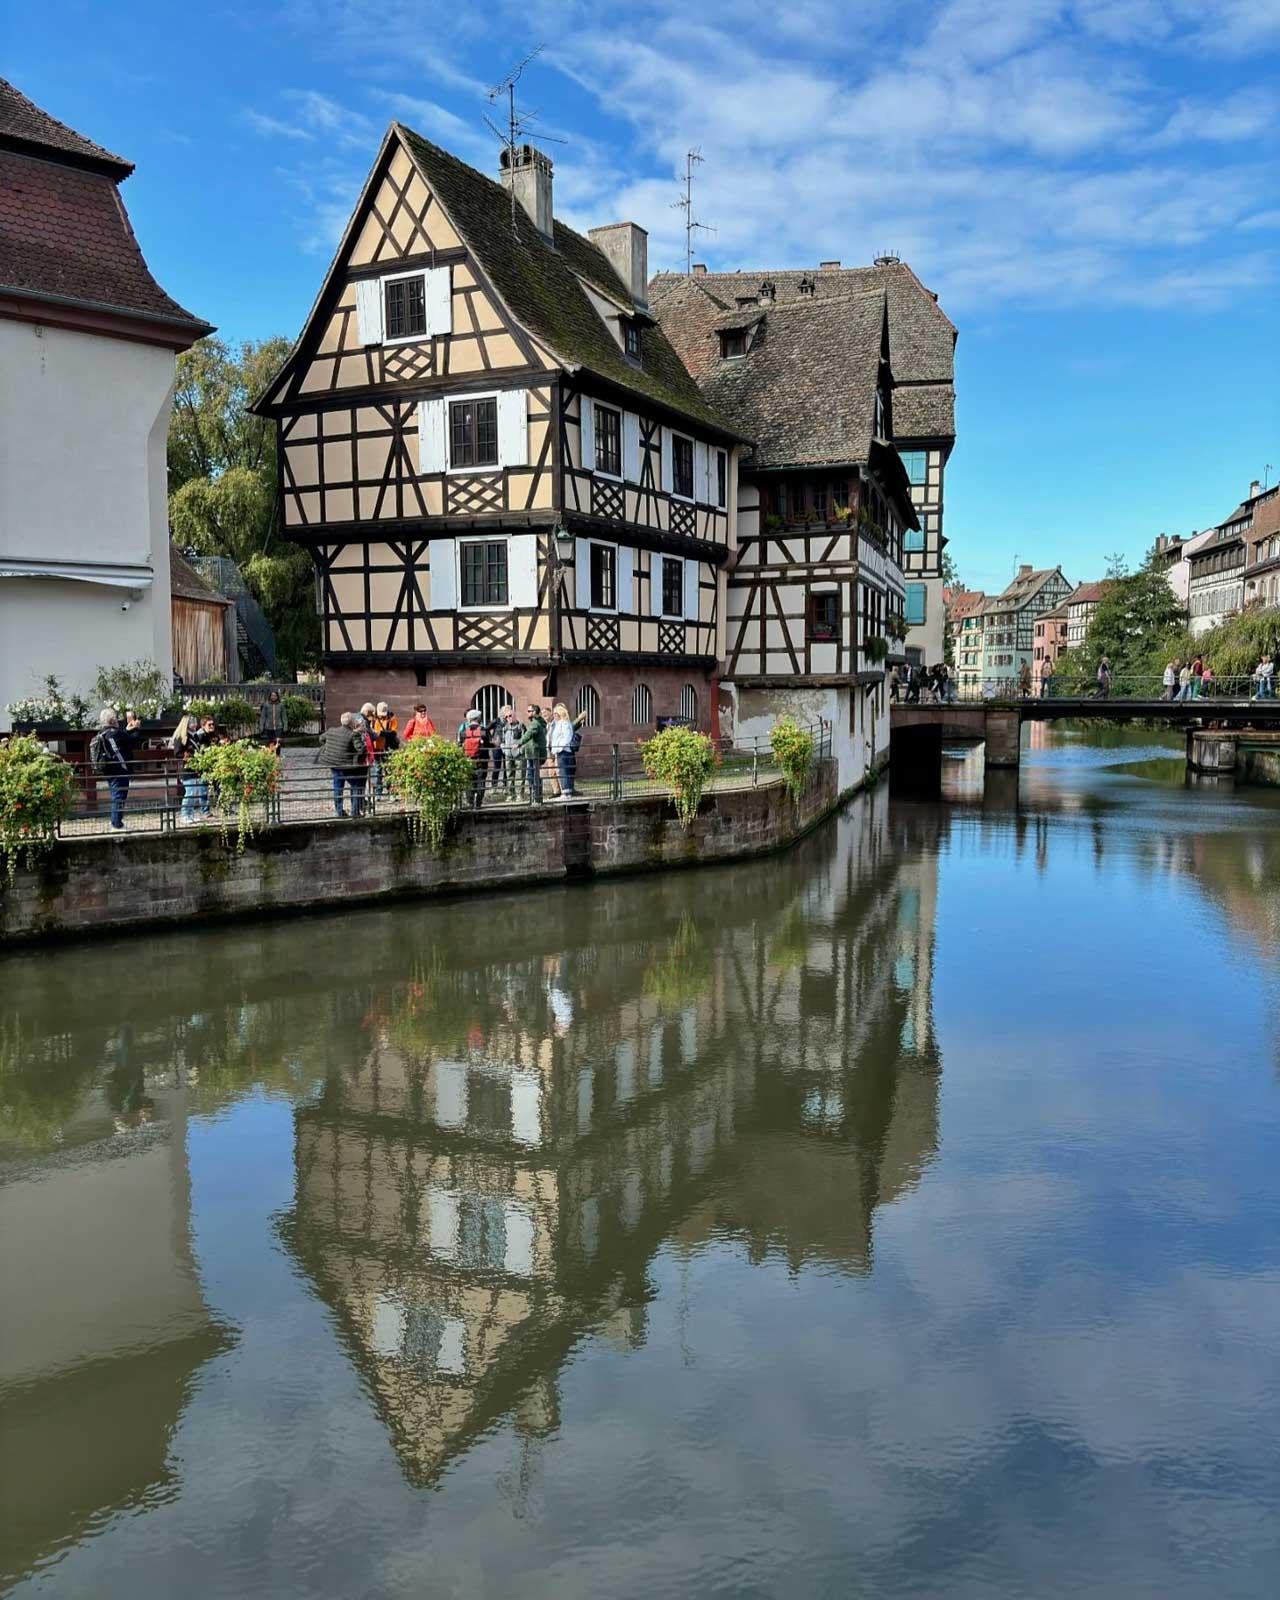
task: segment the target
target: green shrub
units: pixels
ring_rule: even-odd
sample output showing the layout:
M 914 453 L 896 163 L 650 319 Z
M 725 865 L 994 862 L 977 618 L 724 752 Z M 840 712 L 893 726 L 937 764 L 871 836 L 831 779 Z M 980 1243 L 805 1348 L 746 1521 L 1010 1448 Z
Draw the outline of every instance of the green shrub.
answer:
M 141 659 L 107 668 L 99 668 L 93 691 L 101 707 L 114 707 L 123 721 L 126 711 L 133 710 L 139 718 L 156 719 L 179 709 L 181 701 L 172 684 L 150 659 Z
M 683 826 L 690 827 L 696 816 L 704 788 L 719 760 L 711 739 L 704 734 L 682 727 L 668 727 L 640 745 L 645 772 L 652 778 L 667 785 L 672 793 L 677 813 Z
M 798 725 L 792 717 L 787 716 L 780 719 L 771 732 L 771 746 L 785 783 L 793 798 L 798 801 L 806 785 L 813 766 L 816 745 L 812 734 Z
M 33 735 L 16 735 L 0 742 L 0 852 L 6 880 L 13 881 L 19 857 L 31 868 L 39 856 L 50 850 L 56 840 L 58 823 L 70 814 L 74 805 L 74 778 L 69 764 L 49 753 Z
M 219 725 L 231 732 L 243 734 L 256 731 L 259 723 L 259 708 L 247 698 L 237 693 L 220 698 L 215 704 L 214 716 Z
M 433 849 L 438 849 L 443 842 L 449 817 L 472 787 L 474 774 L 472 761 L 458 745 L 438 735 L 414 740 L 386 756 L 384 774 L 388 786 L 406 808 L 411 838 L 417 844 L 425 837 Z
M 224 836 L 233 808 L 237 818 L 237 850 L 243 851 L 246 840 L 253 834 L 252 817 L 253 807 L 257 806 L 265 817 L 266 807 L 279 787 L 282 767 L 280 759 L 273 751 L 251 740 L 240 740 L 226 745 L 213 745 L 195 753 L 189 764 L 190 768 L 215 786 L 216 807 L 223 821 Z
M 318 707 L 304 695 L 285 695 L 282 700 L 289 732 L 293 733 L 300 732 L 314 722 L 318 722 Z

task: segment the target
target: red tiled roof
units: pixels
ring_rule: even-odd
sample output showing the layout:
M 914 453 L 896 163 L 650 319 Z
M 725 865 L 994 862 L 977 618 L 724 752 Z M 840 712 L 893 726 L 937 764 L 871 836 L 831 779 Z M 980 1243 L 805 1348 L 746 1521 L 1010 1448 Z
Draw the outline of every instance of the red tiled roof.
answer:
M 103 171 L 65 164 L 52 155 L 44 159 L 0 147 L 0 290 L 85 302 L 113 311 L 185 325 L 194 339 L 210 329 L 166 294 L 152 276 L 141 253 L 114 180 Z
M 38 149 L 51 153 L 55 152 L 101 171 L 108 171 L 121 179 L 133 171 L 133 164 L 83 136 L 45 112 L 8 81 L 0 78 L 0 147 L 21 148 L 32 154 Z
M 956 591 L 948 609 L 951 620 L 969 616 L 980 611 L 986 599 L 985 591 L 964 590 Z
M 1078 604 L 1095 604 L 1103 598 L 1114 585 L 1115 580 L 1108 579 L 1080 585 L 1068 598 L 1066 603 L 1070 606 L 1074 606 Z

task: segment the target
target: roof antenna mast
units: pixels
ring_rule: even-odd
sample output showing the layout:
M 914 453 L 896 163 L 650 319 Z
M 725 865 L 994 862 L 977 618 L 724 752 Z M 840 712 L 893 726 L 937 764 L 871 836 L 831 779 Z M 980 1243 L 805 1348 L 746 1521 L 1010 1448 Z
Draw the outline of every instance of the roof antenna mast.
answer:
M 686 155 L 686 171 L 684 180 L 682 197 L 672 204 L 672 209 L 680 209 L 685 213 L 686 255 L 686 276 L 692 276 L 693 235 L 696 229 L 714 234 L 715 228 L 702 223 L 694 218 L 692 203 L 693 168 L 695 163 L 702 163 L 703 158 L 698 150 L 689 150 Z
M 544 51 L 545 45 L 540 42 L 505 77 L 488 92 L 486 98 L 490 104 L 495 104 L 505 95 L 509 109 L 506 129 L 499 127 L 488 115 L 484 119 L 486 125 L 506 148 L 508 172 L 514 173 L 517 147 L 538 115 L 537 110 L 517 111 L 516 86 L 525 69 Z M 510 188 L 512 231 L 516 231 L 517 202 L 515 186 L 512 182 Z M 541 138 L 548 138 L 557 143 L 566 142 L 542 133 Z

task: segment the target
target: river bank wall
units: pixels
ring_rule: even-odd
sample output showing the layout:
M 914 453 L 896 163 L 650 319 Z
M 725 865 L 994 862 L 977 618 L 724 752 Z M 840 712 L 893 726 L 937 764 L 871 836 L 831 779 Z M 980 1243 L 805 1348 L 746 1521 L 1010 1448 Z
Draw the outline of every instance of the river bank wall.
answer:
M 294 823 L 265 829 L 248 841 L 242 854 L 212 829 L 63 840 L 35 870 L 19 868 L 12 883 L 0 887 L 0 951 L 36 943 L 243 917 L 291 914 L 392 899 L 478 892 L 630 872 L 688 867 L 748 858 L 785 848 L 823 820 L 843 801 L 835 761 L 822 761 L 797 803 L 778 780 L 752 788 L 717 791 L 705 798 L 691 828 L 681 827 L 669 798 L 658 796 L 580 805 L 490 809 L 457 817 L 441 850 L 410 844 L 403 816 Z

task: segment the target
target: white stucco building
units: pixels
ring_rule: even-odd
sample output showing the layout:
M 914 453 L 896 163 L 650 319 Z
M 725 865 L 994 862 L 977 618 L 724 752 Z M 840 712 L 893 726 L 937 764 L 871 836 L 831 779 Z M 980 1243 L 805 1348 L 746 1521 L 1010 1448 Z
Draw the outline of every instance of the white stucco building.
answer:
M 167 674 L 172 667 L 167 521 L 166 443 L 177 353 L 211 330 L 166 295 L 148 271 L 117 189 L 133 166 L 55 120 L 0 79 L 0 728 L 9 726 L 5 705 L 38 692 L 44 675 L 54 673 L 68 691 L 88 692 L 99 667 L 149 657 Z

